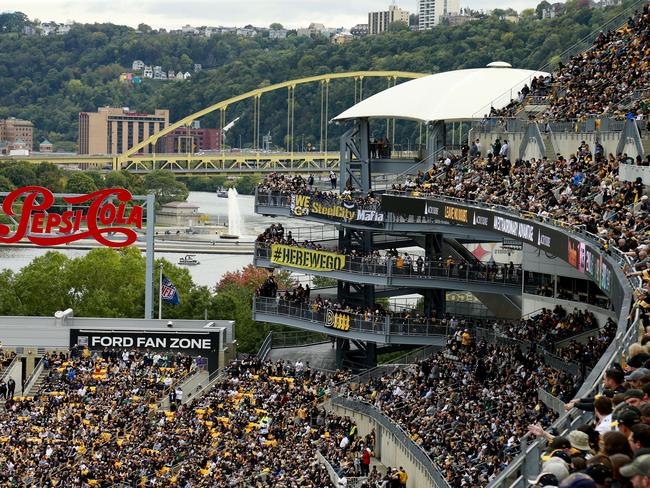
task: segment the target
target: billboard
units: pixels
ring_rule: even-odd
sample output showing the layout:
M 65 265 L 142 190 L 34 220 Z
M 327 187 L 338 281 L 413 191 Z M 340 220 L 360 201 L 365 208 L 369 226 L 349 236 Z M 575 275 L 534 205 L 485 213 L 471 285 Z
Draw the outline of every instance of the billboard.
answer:
M 191 331 L 143 330 L 136 331 L 130 330 L 105 330 L 83 329 L 70 329 L 70 347 L 79 346 L 93 350 L 113 349 L 122 350 L 126 349 L 131 350 L 136 349 L 186 354 L 194 356 L 200 355 L 208 359 L 208 369 L 212 371 L 218 369 L 218 359 L 222 341 L 221 330 L 212 330 L 208 332 Z
M 116 248 L 128 246 L 136 242 L 138 235 L 135 229 L 141 229 L 143 224 L 143 206 L 132 205 L 132 195 L 128 190 L 119 188 L 103 189 L 84 195 L 63 197 L 63 201 L 68 205 L 68 209 L 61 212 L 53 210 L 55 195 L 46 188 L 38 186 L 29 186 L 14 190 L 7 195 L 2 202 L 2 213 L 18 222 L 14 230 L 8 225 L 0 224 L 0 244 L 12 244 L 25 239 L 39 246 L 50 246 L 66 244 L 83 239 L 93 239 L 103 245 Z M 108 239 L 105 235 L 122 236 L 121 240 Z M 79 208 L 73 209 L 73 206 L 85 205 L 83 209 Z
M 345 266 L 345 255 L 331 252 L 278 244 L 272 244 L 271 249 L 271 262 L 275 264 L 284 265 L 304 269 L 318 271 L 331 271 L 343 269 Z

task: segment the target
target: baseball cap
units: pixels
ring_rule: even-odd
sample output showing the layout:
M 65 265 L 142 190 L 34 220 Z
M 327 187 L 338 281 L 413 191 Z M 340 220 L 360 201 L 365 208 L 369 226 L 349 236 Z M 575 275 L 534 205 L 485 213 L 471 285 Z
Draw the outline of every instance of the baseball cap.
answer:
M 650 375 L 650 369 L 644 368 L 646 367 L 642 367 L 635 370 L 631 373 L 630 374 L 625 376 L 625 380 L 628 381 L 635 381 L 640 380 L 644 378 L 649 375 Z
M 553 487 L 558 487 L 559 483 L 558 479 L 555 474 L 543 472 L 537 478 L 528 480 L 530 484 L 535 485 L 539 485 L 542 487 L 552 486 Z
M 591 477 L 599 484 L 605 484 L 606 478 L 612 478 L 613 474 L 612 469 L 604 464 L 599 463 L 590 466 L 586 469 L 585 473 Z
M 616 417 L 619 425 L 630 427 L 636 424 L 641 422 L 640 411 L 636 408 L 632 407 L 628 407 L 617 413 Z
M 624 393 L 624 397 L 626 400 L 630 398 L 636 398 L 642 400 L 644 396 L 644 392 L 642 390 L 636 389 L 629 389 Z
M 547 473 L 554 474 L 560 483 L 564 479 L 569 476 L 569 464 L 564 461 L 560 458 L 554 457 L 543 463 L 541 470 L 542 473 Z
M 560 488 L 597 488 L 596 482 L 589 476 L 583 473 L 575 473 L 566 478 L 560 485 Z
M 650 359 L 650 355 L 646 353 L 638 353 L 630 358 L 627 363 L 628 366 L 634 368 L 639 368 L 643 367 L 644 363 L 648 360 Z
M 650 454 L 646 454 L 638 457 L 633 462 L 621 467 L 620 470 L 620 474 L 626 478 L 630 478 L 636 475 L 650 476 Z

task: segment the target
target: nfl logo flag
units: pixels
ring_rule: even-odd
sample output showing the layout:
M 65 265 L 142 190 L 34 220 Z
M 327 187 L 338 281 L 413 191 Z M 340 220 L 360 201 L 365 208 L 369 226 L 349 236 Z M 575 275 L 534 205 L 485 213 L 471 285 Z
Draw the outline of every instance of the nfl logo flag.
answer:
M 162 275 L 161 292 L 161 298 L 166 302 L 175 305 L 179 305 L 180 301 L 179 295 L 176 288 L 169 279 Z

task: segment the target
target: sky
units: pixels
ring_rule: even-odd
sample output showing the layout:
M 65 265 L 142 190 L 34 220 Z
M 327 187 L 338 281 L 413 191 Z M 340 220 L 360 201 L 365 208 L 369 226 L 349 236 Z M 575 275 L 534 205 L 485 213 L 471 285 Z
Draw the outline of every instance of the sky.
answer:
M 385 10 L 392 0 L 137 0 L 1 0 L 0 7 L 1 11 L 22 11 L 32 19 L 36 18 L 42 21 L 64 22 L 71 20 L 84 23 L 111 22 L 135 27 L 142 22 L 154 28 L 178 28 L 187 24 L 195 26 L 242 26 L 248 24 L 267 26 L 273 22 L 279 22 L 288 27 L 305 27 L 312 22 L 322 23 L 329 27 L 350 27 L 358 23 L 366 23 L 368 11 Z M 518 11 L 530 7 L 535 7 L 540 0 L 461 0 L 461 8 L 469 7 L 475 10 L 511 7 Z M 396 0 L 397 5 L 412 12 L 417 10 L 417 0 Z

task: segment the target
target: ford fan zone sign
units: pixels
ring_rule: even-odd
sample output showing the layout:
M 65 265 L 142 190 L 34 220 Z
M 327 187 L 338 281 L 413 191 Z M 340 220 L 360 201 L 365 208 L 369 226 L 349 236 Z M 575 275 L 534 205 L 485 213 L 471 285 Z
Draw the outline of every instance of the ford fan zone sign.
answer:
M 0 244 L 11 244 L 26 239 L 32 243 L 41 246 L 51 246 L 65 244 L 84 239 L 93 239 L 106 246 L 117 248 L 129 246 L 137 240 L 138 235 L 135 229 L 141 229 L 143 220 L 143 206 L 127 205 L 133 198 L 129 190 L 118 188 L 99 190 L 86 195 L 63 197 L 65 203 L 75 206 L 85 205 L 84 209 L 66 210 L 62 212 L 51 210 L 55 202 L 55 195 L 46 188 L 38 186 L 29 186 L 14 190 L 6 196 L 2 204 L 2 210 L 5 215 L 17 221 L 17 227 L 14 233 L 8 225 L 0 224 Z M 106 234 L 113 236 L 122 236 L 119 240 L 107 239 Z

